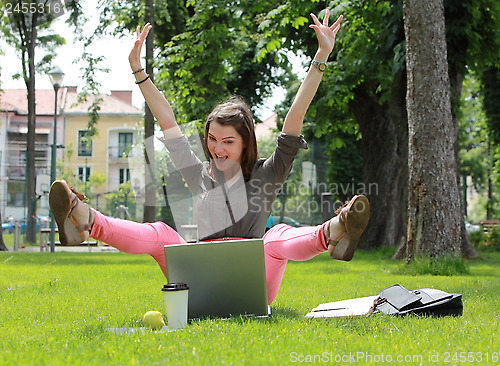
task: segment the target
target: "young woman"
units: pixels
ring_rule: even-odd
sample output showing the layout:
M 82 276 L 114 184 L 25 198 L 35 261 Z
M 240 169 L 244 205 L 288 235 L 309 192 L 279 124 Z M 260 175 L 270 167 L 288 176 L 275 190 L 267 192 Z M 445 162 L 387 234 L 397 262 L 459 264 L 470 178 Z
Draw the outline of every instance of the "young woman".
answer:
M 342 20 L 342 15 L 330 27 L 327 9 L 322 23 L 311 13 L 314 24 L 310 25 L 317 35 L 319 46 L 308 72 L 285 119 L 282 131 L 278 136 L 275 152 L 268 159 L 259 159 L 252 115 L 247 105 L 238 98 L 233 97 L 215 107 L 206 120 L 203 143 L 210 161 L 202 162 L 194 154 L 176 122 L 171 106 L 151 81 L 141 66 L 140 51 L 151 27 L 148 23 L 142 31 L 137 28 L 137 38 L 129 57 L 131 67 L 142 93 L 163 131 L 165 145 L 175 166 L 179 169 L 195 198 L 199 239 L 203 241 L 220 240 L 226 238 L 263 238 L 269 304 L 273 301 L 279 289 L 288 260 L 305 261 L 327 250 L 333 259 L 350 260 L 369 219 L 369 202 L 365 196 L 356 196 L 337 211 L 338 215 L 319 226 L 294 228 L 283 224 L 277 225 L 265 232 L 267 221 L 274 201 L 291 168 L 294 159 L 300 148 L 308 147 L 300 133 L 305 113 L 316 92 Z M 81 243 L 89 237 L 106 243 L 124 252 L 134 254 L 150 254 L 157 262 L 166 276 L 163 245 L 185 243 L 184 239 L 174 230 L 163 222 L 141 223 L 107 217 L 82 202 L 82 196 L 70 189 L 64 181 L 56 181 L 52 184 L 49 196 L 50 206 L 58 226 L 61 244 Z

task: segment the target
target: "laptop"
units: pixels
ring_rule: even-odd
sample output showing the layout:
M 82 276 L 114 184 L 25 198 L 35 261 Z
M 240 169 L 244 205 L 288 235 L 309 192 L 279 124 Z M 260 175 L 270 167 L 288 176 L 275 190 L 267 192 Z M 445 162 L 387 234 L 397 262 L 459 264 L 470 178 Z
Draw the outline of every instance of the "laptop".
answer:
M 185 283 L 189 286 L 188 309 L 188 319 L 211 317 L 227 317 L 242 315 L 269 316 L 270 310 L 267 303 L 267 293 L 263 243 L 262 239 L 244 239 L 242 240 L 233 240 L 171 245 L 164 246 L 167 277 L 169 283 Z

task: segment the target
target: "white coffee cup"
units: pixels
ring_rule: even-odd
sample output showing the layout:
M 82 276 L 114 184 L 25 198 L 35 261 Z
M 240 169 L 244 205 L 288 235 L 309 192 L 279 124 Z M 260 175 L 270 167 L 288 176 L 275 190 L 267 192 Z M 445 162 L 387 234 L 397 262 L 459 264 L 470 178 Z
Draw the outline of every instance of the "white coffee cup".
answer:
M 164 300 L 166 308 L 166 313 L 168 325 L 171 329 L 185 328 L 187 326 L 188 304 L 188 293 L 189 287 L 184 283 L 169 283 L 163 286 L 162 291 L 164 295 Z

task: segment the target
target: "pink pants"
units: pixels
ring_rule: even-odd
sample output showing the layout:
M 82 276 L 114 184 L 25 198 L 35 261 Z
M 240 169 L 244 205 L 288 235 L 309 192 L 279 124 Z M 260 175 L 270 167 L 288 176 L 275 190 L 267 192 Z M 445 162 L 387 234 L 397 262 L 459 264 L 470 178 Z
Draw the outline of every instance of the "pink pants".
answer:
M 94 223 L 90 235 L 93 238 L 108 244 L 123 252 L 131 254 L 149 254 L 154 258 L 166 277 L 164 253 L 164 245 L 185 243 L 185 241 L 178 233 L 163 222 L 147 223 L 140 223 L 108 217 L 96 211 Z M 278 292 L 288 260 L 305 261 L 327 250 L 327 247 L 323 233 L 323 224 L 315 227 L 302 227 L 296 228 L 282 224 L 278 224 L 271 229 L 263 236 L 268 297 L 269 304 L 274 300 Z

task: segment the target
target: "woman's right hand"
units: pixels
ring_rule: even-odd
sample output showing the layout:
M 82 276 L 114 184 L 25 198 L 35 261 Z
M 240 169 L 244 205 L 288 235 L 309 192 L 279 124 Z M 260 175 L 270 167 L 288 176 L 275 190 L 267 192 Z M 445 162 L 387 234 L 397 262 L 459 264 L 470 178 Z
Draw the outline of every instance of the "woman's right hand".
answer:
M 314 30 L 317 36 L 319 45 L 319 52 L 323 52 L 327 54 L 328 57 L 333 50 L 336 36 L 340 28 L 343 17 L 341 14 L 336 21 L 329 27 L 329 18 L 330 14 L 329 9 L 326 9 L 324 18 L 322 24 L 318 19 L 315 14 L 311 13 L 311 16 L 314 22 L 315 23 L 309 26 Z
M 147 23 L 143 29 L 141 33 L 140 26 L 137 26 L 136 32 L 137 38 L 131 51 L 129 55 L 129 61 L 132 71 L 136 71 L 142 68 L 141 65 L 141 54 L 142 46 L 148 34 L 152 27 L 151 23 Z

